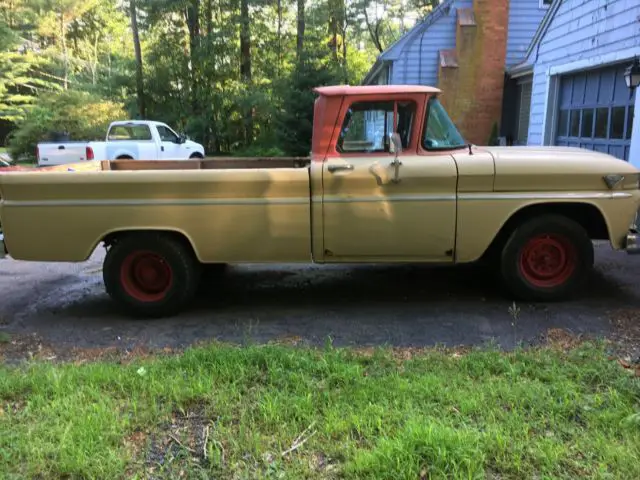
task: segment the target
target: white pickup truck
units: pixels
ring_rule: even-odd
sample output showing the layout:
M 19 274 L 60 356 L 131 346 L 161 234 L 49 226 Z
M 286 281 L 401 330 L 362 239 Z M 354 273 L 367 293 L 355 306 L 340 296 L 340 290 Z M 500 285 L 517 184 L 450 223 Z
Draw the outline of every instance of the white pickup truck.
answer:
M 47 166 L 81 162 L 91 160 L 117 160 L 121 159 L 140 160 L 166 160 L 201 159 L 205 156 L 203 146 L 178 134 L 164 123 L 153 121 L 127 120 L 110 123 L 105 141 L 75 142 L 38 142 L 36 154 L 39 166 Z

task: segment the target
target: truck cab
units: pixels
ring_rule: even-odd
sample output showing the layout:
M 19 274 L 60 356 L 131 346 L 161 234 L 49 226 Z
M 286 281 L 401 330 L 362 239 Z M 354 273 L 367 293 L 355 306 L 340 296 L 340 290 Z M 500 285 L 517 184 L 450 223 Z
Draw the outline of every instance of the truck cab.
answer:
M 87 156 L 88 160 L 97 159 L 106 159 L 110 160 L 121 159 L 176 160 L 177 159 L 204 158 L 204 148 L 199 144 L 187 139 L 184 135 L 179 135 L 165 123 L 154 121 L 147 121 L 125 120 L 111 123 L 107 132 L 105 142 L 90 142 L 88 146 L 90 151 Z

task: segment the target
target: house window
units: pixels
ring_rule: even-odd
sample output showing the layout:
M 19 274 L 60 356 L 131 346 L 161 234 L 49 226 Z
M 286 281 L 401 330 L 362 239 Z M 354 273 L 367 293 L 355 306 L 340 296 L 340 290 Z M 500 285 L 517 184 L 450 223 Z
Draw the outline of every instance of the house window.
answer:
M 336 148 L 339 153 L 376 153 L 389 152 L 390 134 L 395 131 L 400 134 L 403 148 L 407 148 L 411 142 L 411 134 L 415 120 L 416 104 L 412 101 L 399 101 L 395 102 L 357 102 L 351 105 L 345 116 Z M 396 121 L 394 126 L 394 115 Z
M 552 4 L 553 0 L 539 0 L 539 8 L 547 8 Z

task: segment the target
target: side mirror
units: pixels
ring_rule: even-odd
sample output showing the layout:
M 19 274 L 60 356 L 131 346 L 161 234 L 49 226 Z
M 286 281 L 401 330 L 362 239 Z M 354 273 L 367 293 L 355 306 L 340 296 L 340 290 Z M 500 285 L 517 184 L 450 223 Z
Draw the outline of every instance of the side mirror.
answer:
M 390 139 L 390 143 L 389 147 L 390 153 L 395 153 L 397 158 L 397 156 L 402 152 L 402 143 L 400 135 L 397 133 L 392 133 Z
M 186 139 L 186 135 L 184 134 L 180 134 L 178 138 L 178 144 L 182 144 L 185 143 Z

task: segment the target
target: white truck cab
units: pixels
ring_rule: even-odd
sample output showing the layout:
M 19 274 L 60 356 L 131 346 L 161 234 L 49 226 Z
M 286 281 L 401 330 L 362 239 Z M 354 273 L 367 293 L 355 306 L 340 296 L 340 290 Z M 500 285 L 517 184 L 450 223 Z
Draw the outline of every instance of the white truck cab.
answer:
M 77 142 L 43 142 L 38 144 L 37 152 L 38 164 L 42 166 L 81 162 L 87 160 L 115 160 L 122 159 L 145 160 L 177 160 L 199 158 L 205 158 L 203 146 L 178 134 L 166 124 L 161 122 L 144 120 L 113 121 L 108 128 L 105 141 Z

